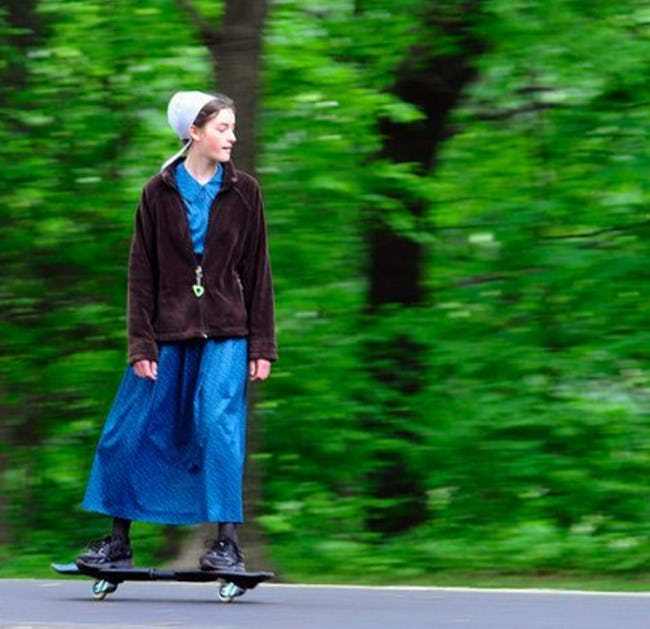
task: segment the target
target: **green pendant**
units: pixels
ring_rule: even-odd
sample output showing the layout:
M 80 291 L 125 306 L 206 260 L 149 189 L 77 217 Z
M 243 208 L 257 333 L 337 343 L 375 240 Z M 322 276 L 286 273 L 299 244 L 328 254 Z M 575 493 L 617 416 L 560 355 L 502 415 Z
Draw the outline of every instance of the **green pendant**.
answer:
M 201 297 L 204 293 L 204 288 L 202 285 L 194 284 L 192 287 L 196 297 Z

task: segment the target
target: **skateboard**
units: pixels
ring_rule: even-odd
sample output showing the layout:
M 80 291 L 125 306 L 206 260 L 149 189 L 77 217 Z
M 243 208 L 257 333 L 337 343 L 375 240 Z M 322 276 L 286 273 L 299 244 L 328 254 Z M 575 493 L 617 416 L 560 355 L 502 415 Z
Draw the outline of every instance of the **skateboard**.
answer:
M 51 568 L 59 574 L 88 576 L 95 579 L 92 588 L 93 599 L 100 601 L 105 599 L 107 595 L 116 591 L 120 583 L 127 581 L 167 581 L 204 582 L 219 581 L 218 600 L 228 603 L 244 594 L 248 589 L 252 589 L 260 583 L 268 580 L 275 576 L 273 572 L 234 572 L 206 571 L 195 569 L 166 570 L 155 568 L 104 568 L 79 565 L 75 563 L 63 564 L 52 563 Z

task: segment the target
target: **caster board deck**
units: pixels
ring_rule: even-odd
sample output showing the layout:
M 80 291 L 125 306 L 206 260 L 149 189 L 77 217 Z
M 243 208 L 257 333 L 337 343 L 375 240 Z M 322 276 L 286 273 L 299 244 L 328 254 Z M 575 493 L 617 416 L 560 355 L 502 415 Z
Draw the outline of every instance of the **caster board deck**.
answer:
M 115 591 L 120 583 L 127 581 L 166 581 L 203 582 L 220 581 L 219 596 L 220 601 L 229 602 L 239 596 L 243 595 L 246 590 L 255 588 L 259 583 L 272 579 L 275 573 L 267 572 L 236 572 L 206 571 L 195 569 L 189 569 L 167 570 L 155 568 L 101 568 L 79 565 L 75 563 L 63 564 L 52 563 L 51 568 L 59 574 L 87 576 L 95 579 L 92 590 L 95 598 L 102 601 L 107 595 Z

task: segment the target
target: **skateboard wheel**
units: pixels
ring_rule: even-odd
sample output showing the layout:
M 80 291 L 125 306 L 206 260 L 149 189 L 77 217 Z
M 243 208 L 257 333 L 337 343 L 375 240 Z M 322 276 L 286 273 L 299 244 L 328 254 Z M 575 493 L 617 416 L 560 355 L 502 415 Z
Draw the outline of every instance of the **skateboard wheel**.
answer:
M 220 600 L 227 603 L 232 602 L 233 599 L 244 594 L 245 589 L 241 588 L 237 586 L 233 583 L 226 583 L 220 586 L 218 595 Z
M 116 591 L 118 586 L 114 583 L 101 579 L 95 581 L 92 587 L 93 596 L 95 600 L 102 601 L 109 594 Z

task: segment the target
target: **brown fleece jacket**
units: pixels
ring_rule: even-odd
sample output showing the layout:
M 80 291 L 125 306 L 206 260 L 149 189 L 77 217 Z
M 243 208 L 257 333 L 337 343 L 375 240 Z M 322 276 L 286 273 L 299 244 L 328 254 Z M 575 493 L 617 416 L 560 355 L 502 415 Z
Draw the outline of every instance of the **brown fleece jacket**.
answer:
M 224 172 L 222 185 L 211 207 L 202 260 L 200 266 L 194 253 L 184 204 L 175 181 L 175 168 L 180 158 L 146 182 L 136 214 L 129 257 L 127 307 L 128 333 L 128 360 L 130 364 L 143 359 L 158 361 L 158 342 L 201 338 L 248 337 L 249 359 L 262 358 L 274 361 L 278 358 L 274 325 L 274 296 L 262 196 L 258 182 L 251 175 L 236 169 L 232 161 L 223 162 Z

